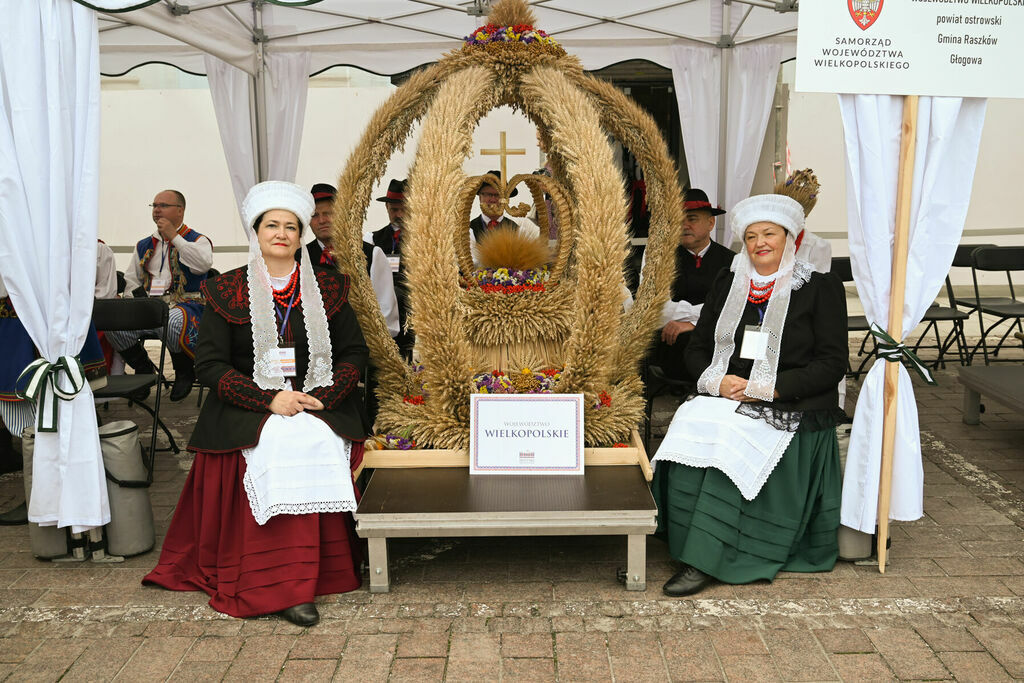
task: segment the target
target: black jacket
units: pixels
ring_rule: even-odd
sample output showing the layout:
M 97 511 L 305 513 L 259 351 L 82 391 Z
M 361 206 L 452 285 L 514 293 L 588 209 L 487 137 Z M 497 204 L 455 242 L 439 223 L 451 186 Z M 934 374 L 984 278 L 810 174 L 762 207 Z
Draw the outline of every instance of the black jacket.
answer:
M 262 425 L 270 415 L 269 406 L 277 390 L 261 390 L 253 380 L 254 361 L 247 281 L 247 266 L 227 272 L 204 283 L 203 290 L 207 302 L 200 328 L 196 357 L 196 374 L 201 383 L 212 390 L 202 408 L 189 444 L 189 450 L 217 453 L 233 451 L 254 446 L 258 441 Z M 315 271 L 327 315 L 332 348 L 333 384 L 308 392 L 325 404 L 325 409 L 309 413 L 323 420 L 340 436 L 356 441 L 364 440 L 368 429 L 357 386 L 367 362 L 368 351 L 354 313 L 347 301 L 349 277 L 330 269 L 316 267 Z M 301 301 L 291 313 L 288 326 L 296 347 L 296 389 L 300 390 L 309 362 L 307 341 Z
M 838 383 L 844 376 L 849 355 L 845 290 L 840 281 L 832 275 L 814 272 L 809 281 L 792 293 L 783 331 L 775 389 L 780 395 L 772 404 L 775 409 L 788 411 L 833 411 L 838 408 Z M 734 276 L 734 272 L 723 270 L 716 279 L 705 303 L 686 350 L 687 369 L 695 377 L 699 377 L 710 363 L 713 354 L 715 328 Z M 735 349 L 726 372 L 748 379 L 753 365 L 753 360 L 739 358 L 746 325 L 759 325 L 758 310 L 748 301 L 735 334 Z
M 395 243 L 393 235 L 394 233 L 392 226 L 389 224 L 371 234 L 372 241 L 374 245 L 379 247 L 384 251 L 386 255 L 398 255 L 401 249 L 401 245 Z
M 469 227 L 471 229 L 475 239 L 479 242 L 486 230 L 486 225 L 483 220 L 484 216 L 480 215 L 470 221 Z M 518 224 L 508 218 L 503 216 L 500 222 L 500 227 L 507 228 L 518 229 Z
M 729 268 L 736 253 L 721 244 L 712 241 L 707 251 L 701 259 L 701 266 L 697 268 L 695 257 L 684 247 L 678 246 L 675 253 L 676 265 L 671 297 L 672 301 L 686 301 L 691 304 L 695 305 L 704 303 L 719 271 Z

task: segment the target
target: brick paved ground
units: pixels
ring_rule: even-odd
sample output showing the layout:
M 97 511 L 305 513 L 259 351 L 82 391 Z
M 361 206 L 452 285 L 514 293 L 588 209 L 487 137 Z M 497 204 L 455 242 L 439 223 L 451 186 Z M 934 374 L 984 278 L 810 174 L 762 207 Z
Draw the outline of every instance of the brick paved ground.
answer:
M 1024 676 L 1024 419 L 989 402 L 980 426 L 967 427 L 960 422 L 960 394 L 954 371 L 939 372 L 939 387 L 917 387 L 925 461 L 925 517 L 918 522 L 894 525 L 890 567 L 884 577 L 873 567 L 841 563 L 828 575 L 782 574 L 772 583 L 741 586 L 718 585 L 693 599 L 664 599 L 659 586 L 674 572 L 662 542 L 649 539 L 648 591 L 628 594 L 615 581 L 615 570 L 624 563 L 625 541 L 604 538 L 448 539 L 398 542 L 392 545 L 393 592 L 371 595 L 365 590 L 321 599 L 322 624 L 305 630 L 274 618 L 235 620 L 212 611 L 203 595 L 143 588 L 138 581 L 155 562 L 156 552 L 115 565 L 43 563 L 30 556 L 26 527 L 0 527 L 0 680 L 276 680 L 617 680 L 788 680 L 807 681 L 901 679 L 1007 680 Z M 159 534 L 164 533 L 185 476 L 187 457 L 160 456 L 152 496 Z M 166 415 L 184 442 L 194 420 L 194 401 L 168 409 Z M 20 497 L 21 476 L 0 476 L 0 509 L 8 508 Z M 659 403 L 656 418 L 662 429 L 672 412 Z M 113 420 L 123 407 L 102 415 Z

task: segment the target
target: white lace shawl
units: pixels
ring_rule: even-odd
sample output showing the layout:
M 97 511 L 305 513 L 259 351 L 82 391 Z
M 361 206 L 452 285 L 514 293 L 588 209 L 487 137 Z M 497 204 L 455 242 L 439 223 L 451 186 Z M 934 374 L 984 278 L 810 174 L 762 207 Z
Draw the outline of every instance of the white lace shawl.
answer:
M 249 242 L 248 280 L 249 304 L 253 335 L 254 369 L 253 379 L 260 388 L 266 390 L 284 390 L 289 388 L 279 363 L 278 331 L 269 272 L 261 253 L 254 229 L 248 227 L 246 231 Z M 333 381 L 332 349 L 325 310 L 316 277 L 307 254 L 304 250 L 299 265 L 299 286 L 302 296 L 303 315 L 309 348 L 308 367 L 301 390 L 308 392 L 317 387 L 328 387 Z M 303 224 L 300 244 L 304 244 L 307 225 Z
M 795 237 L 787 230 L 786 244 L 761 328 L 768 335 L 767 350 L 765 359 L 755 360 L 744 395 L 768 402 L 773 402 L 783 328 L 789 307 L 791 292 L 809 281 L 813 268 L 807 262 L 795 259 Z M 698 380 L 697 385 L 698 391 L 713 396 L 719 396 L 720 385 L 735 349 L 735 333 L 746 305 L 751 278 L 759 279 L 745 249 L 741 248 L 741 252 L 734 257 L 731 267 L 735 274 L 728 294 L 715 328 L 715 345 L 711 361 Z

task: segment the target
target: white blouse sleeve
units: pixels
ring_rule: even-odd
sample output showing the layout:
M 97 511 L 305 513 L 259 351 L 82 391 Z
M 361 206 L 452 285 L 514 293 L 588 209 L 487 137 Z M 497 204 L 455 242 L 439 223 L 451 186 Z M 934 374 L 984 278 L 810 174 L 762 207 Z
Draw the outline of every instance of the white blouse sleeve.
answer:
M 391 269 L 387 257 L 380 247 L 374 247 L 370 267 L 370 278 L 382 314 L 385 319 L 389 334 L 395 338 L 400 332 L 398 304 Z

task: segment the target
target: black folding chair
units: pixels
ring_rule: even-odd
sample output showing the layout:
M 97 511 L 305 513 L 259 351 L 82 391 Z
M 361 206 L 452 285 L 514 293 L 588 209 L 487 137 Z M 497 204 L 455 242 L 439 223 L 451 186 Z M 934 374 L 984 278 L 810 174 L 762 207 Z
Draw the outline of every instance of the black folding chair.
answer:
M 151 415 L 153 422 L 150 444 L 147 455 L 147 466 L 152 473 L 156 450 L 178 453 L 179 449 L 172 435 L 159 417 L 161 398 L 161 388 L 159 380 L 163 376 L 166 351 L 166 341 L 168 317 L 168 305 L 159 298 L 142 297 L 125 299 L 98 299 L 94 301 L 93 322 L 98 331 L 114 331 L 158 328 L 162 331 L 160 335 L 160 354 L 158 374 L 147 374 L 117 375 L 108 377 L 106 386 L 94 392 L 94 396 L 98 399 L 124 398 L 137 405 Z M 155 396 L 152 408 L 137 398 L 139 391 L 155 388 Z M 162 429 L 169 441 L 169 448 L 156 449 L 157 426 Z
M 947 351 L 955 344 L 958 358 L 961 365 L 969 365 L 971 359 L 967 349 L 967 344 L 964 329 L 964 321 L 970 317 L 970 313 L 958 307 L 949 275 L 946 275 L 945 284 L 948 306 L 937 303 L 928 308 L 921 321 L 928 323 L 912 349 L 916 354 L 920 348 L 935 348 L 937 352 L 937 358 L 932 364 L 933 368 L 946 367 L 944 358 Z M 952 327 L 944 339 L 940 339 L 939 322 L 950 322 Z M 930 331 L 934 331 L 936 343 L 934 346 L 922 343 Z M 972 250 L 978 247 L 970 246 Z
M 981 244 L 962 244 L 957 247 L 951 267 L 971 268 L 973 272 L 972 256 L 974 250 L 983 247 L 994 247 L 998 245 L 990 243 L 985 243 Z M 969 313 L 973 312 L 976 308 L 977 299 L 973 296 L 968 297 L 959 297 L 955 298 L 955 302 L 958 307 Z M 1000 301 L 1005 303 L 1006 299 L 1001 297 L 994 298 L 982 298 L 983 302 L 996 303 Z
M 848 356 L 848 367 L 847 376 L 857 379 L 865 372 L 864 368 L 869 360 L 877 354 L 877 345 L 873 337 L 870 333 L 870 326 L 865 315 L 853 315 L 848 317 L 848 332 L 863 332 L 867 333 L 861 343 L 857 353 L 858 358 L 864 356 L 855 371 L 852 367 L 852 363 Z M 854 281 L 851 262 L 849 257 L 832 257 L 830 272 L 845 283 Z M 865 347 L 869 338 L 872 342 L 872 347 L 870 351 Z
M 975 295 L 975 305 L 978 315 L 981 338 L 972 351 L 971 356 L 976 354 L 980 345 L 986 365 L 995 360 L 1007 337 L 1016 329 L 1024 334 L 1024 326 L 1020 323 L 1024 315 L 1024 301 L 1016 298 L 1012 276 L 1013 271 L 1024 271 L 1024 246 L 1012 246 L 1000 247 L 980 247 L 971 253 L 972 267 L 972 277 Z M 978 282 L 977 271 L 996 272 L 1005 272 L 1009 289 L 1010 297 L 981 297 Z M 992 358 L 990 362 L 987 338 L 989 333 L 1006 321 L 1012 321 L 992 352 Z M 996 317 L 997 321 L 986 328 L 983 317 L 985 313 Z M 1009 359 L 997 359 L 1003 361 Z

